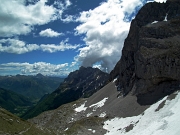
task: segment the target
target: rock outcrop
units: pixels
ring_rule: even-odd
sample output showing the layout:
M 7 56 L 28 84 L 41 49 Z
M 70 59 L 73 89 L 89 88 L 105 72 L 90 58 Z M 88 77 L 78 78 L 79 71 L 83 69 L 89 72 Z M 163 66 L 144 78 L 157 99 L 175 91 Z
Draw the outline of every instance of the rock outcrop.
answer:
M 149 3 L 144 6 L 138 13 L 135 19 L 132 21 L 129 34 L 125 41 L 124 46 L 122 52 L 122 56 L 120 60 L 117 64 L 114 69 L 110 74 L 110 80 L 117 78 L 116 84 L 124 96 L 130 92 L 136 95 L 140 104 L 151 104 L 155 102 L 164 96 L 171 93 L 175 90 L 180 87 L 180 24 L 180 1 L 174 0 L 170 0 L 165 3 Z

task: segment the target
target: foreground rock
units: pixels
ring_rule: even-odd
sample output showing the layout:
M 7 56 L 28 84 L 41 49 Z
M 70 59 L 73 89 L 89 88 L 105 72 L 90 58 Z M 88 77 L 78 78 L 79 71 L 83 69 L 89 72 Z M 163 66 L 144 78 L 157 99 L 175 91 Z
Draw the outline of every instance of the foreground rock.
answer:
M 111 73 L 111 80 L 118 77 L 116 84 L 118 86 L 118 90 L 121 90 L 123 95 L 127 95 L 130 91 L 136 95 L 139 103 L 143 105 L 147 104 L 151 104 L 155 102 L 166 95 L 171 93 L 175 90 L 179 88 L 180 84 L 180 21 L 180 1 L 168 1 L 165 3 L 149 3 L 144 6 L 139 12 L 136 17 L 132 22 L 129 34 L 125 41 L 121 59 L 117 64 L 114 69 Z

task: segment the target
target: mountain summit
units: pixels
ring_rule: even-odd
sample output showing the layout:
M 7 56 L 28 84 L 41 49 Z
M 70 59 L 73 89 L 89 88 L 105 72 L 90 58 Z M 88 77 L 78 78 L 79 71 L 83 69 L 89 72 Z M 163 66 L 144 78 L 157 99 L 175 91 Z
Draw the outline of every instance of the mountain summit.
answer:
M 165 3 L 149 3 L 144 6 L 139 12 L 136 17 L 132 22 L 129 34 L 125 41 L 123 50 L 122 51 L 122 56 L 120 60 L 116 65 L 114 69 L 110 74 L 110 80 L 117 78 L 116 84 L 119 89 L 125 97 L 130 91 L 138 97 L 138 102 L 141 104 L 151 104 L 155 102 L 166 95 L 171 93 L 179 88 L 180 80 L 180 17 L 180 2 L 176 0 L 170 0 Z

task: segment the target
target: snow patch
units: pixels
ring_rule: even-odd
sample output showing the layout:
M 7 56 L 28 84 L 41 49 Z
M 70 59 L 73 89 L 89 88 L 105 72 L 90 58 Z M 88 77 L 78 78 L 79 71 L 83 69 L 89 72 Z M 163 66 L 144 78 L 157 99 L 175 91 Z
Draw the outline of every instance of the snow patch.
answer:
M 116 80 L 117 82 L 117 78 L 116 77 L 113 81 L 113 84 Z
M 96 111 L 96 109 L 101 107 L 104 106 L 105 103 L 108 98 L 107 96 L 105 99 L 104 97 L 104 99 L 100 101 L 95 104 L 93 104 L 90 106 L 88 107 L 92 108 L 93 106 L 93 111 Z
M 180 113 L 180 94 L 179 92 L 175 99 L 170 100 L 172 101 L 167 100 L 167 97 L 164 97 L 163 99 L 156 103 L 152 105 L 142 114 L 137 116 L 122 118 L 116 118 L 109 120 L 105 122 L 103 128 L 107 130 L 108 131 L 105 135 L 131 135 L 178 135 L 180 132 L 180 127 L 179 129 L 180 121 L 180 117 L 179 119 Z M 155 110 L 159 107 L 158 106 L 164 101 L 166 101 L 164 106 L 158 111 Z
M 97 76 L 96 80 L 97 80 L 101 77 Z
M 88 113 L 86 116 L 88 117 L 92 115 L 94 113 L 90 112 L 92 113 Z
M 63 131 L 66 131 L 70 128 L 67 128 Z
M 88 108 L 84 106 L 86 105 L 84 104 L 88 101 L 85 101 L 85 103 L 80 106 L 74 109 L 77 113 L 78 112 L 84 111 Z
M 168 15 L 167 13 L 163 21 L 167 21 L 167 17 Z
M 114 84 L 115 80 L 116 82 L 119 77 L 119 74 L 113 81 Z
M 102 118 L 106 116 L 106 113 L 104 112 L 100 114 L 99 117 L 103 117 Z
M 90 129 L 87 130 L 94 132 L 92 133 L 94 133 L 97 131 Z
M 150 24 L 153 24 L 158 23 L 158 21 L 155 21 Z

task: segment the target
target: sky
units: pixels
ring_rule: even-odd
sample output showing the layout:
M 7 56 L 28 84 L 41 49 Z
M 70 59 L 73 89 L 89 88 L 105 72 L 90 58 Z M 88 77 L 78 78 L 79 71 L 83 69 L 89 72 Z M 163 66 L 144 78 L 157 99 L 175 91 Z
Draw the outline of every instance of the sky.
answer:
M 133 0 L 129 1 L 125 0 L 1 0 L 0 5 L 0 75 L 14 75 L 18 74 L 29 75 L 35 75 L 39 73 L 50 76 L 66 76 L 71 72 L 78 69 L 80 66 L 91 67 L 96 67 L 106 72 L 110 72 L 121 57 L 121 51 L 124 45 L 124 41 L 128 34 L 131 21 L 135 16 L 141 7 L 148 2 L 153 2 L 154 0 Z M 155 0 L 157 2 L 166 2 L 166 0 Z

